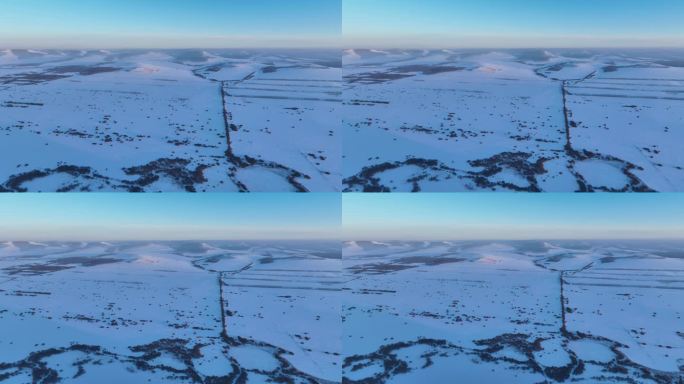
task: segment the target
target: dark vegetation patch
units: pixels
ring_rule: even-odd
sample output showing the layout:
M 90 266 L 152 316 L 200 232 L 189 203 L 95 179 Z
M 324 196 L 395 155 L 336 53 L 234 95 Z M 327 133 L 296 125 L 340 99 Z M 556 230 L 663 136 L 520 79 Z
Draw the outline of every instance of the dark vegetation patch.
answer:
M 493 189 L 499 187 L 515 191 L 536 192 L 542 192 L 538 184 L 537 176 L 545 174 L 547 172 L 543 164 L 550 159 L 542 158 L 533 161 L 531 160 L 532 154 L 523 152 L 504 152 L 485 159 L 467 161 L 472 167 L 485 168 L 481 171 L 477 172 L 469 172 L 472 178 L 478 187 L 483 188 L 489 188 Z M 512 171 L 524 178 L 529 184 L 526 186 L 521 186 L 505 181 L 493 181 L 489 179 L 507 170 Z
M 404 161 L 387 162 L 371 166 L 365 167 L 357 174 L 348 178 L 343 181 L 347 186 L 346 192 L 357 190 L 365 192 L 392 192 L 391 188 L 382 184 L 379 177 L 382 173 L 404 167 L 417 167 L 419 170 L 405 181 L 414 186 L 412 192 L 421 192 L 420 182 L 424 180 L 437 181 L 441 178 L 437 174 L 442 174 L 444 178 L 458 177 L 458 171 L 436 160 L 416 158 L 410 158 Z
M 420 73 L 424 75 L 432 75 L 451 72 L 461 71 L 466 69 L 466 67 L 462 67 L 441 65 L 407 65 L 405 66 L 397 67 L 393 69 L 394 72 L 403 73 L 414 73 L 412 72 Z
M 72 266 L 64 265 L 36 264 L 29 264 L 27 265 L 21 265 L 4 268 L 3 271 L 6 271 L 8 275 L 36 276 L 41 275 L 52 273 L 72 268 Z
M 10 101 L 6 101 L 0 106 L 7 108 L 22 108 L 24 109 L 37 106 L 44 106 L 44 104 L 43 103 L 31 102 L 24 102 Z
M 570 362 L 561 366 L 547 366 L 537 359 L 535 352 L 543 351 L 542 342 L 546 340 L 542 338 L 533 338 L 529 335 L 520 333 L 507 333 L 488 339 L 474 340 L 475 348 L 457 345 L 446 340 L 421 338 L 413 341 L 404 341 L 383 345 L 373 352 L 362 355 L 353 355 L 345 358 L 343 364 L 344 373 L 343 384 L 358 384 L 385 383 L 397 377 L 417 370 L 428 369 L 433 365 L 435 359 L 448 359 L 463 355 L 469 359 L 469 364 L 482 365 L 486 364 L 497 366 L 504 365 L 513 372 L 522 371 L 538 375 L 540 382 L 555 383 L 571 382 L 634 383 L 648 381 L 660 384 L 677 384 L 681 382 L 680 373 L 659 371 L 639 364 L 629 359 L 620 349 L 626 346 L 609 339 L 582 333 L 568 333 L 563 336 L 563 350 L 568 355 Z M 587 340 L 608 346 L 614 358 L 607 362 L 580 359 L 568 346 L 570 340 Z M 379 367 L 381 371 L 361 379 L 351 379 L 347 375 L 370 367 Z M 513 349 L 526 358 L 524 359 L 512 358 L 499 352 Z M 416 354 L 417 361 L 406 361 L 404 356 L 411 355 L 412 348 L 420 348 L 421 354 Z M 589 371 L 588 366 L 594 368 Z
M 104 73 L 116 72 L 121 70 L 121 68 L 114 67 L 98 66 L 72 65 L 68 65 L 66 66 L 61 66 L 53 68 L 49 71 L 52 73 L 63 74 L 71 73 L 83 76 L 89 76 Z
M 66 183 L 62 183 L 56 192 L 87 192 L 104 189 L 119 190 L 131 192 L 144 192 L 146 187 L 165 177 L 189 192 L 196 192 L 196 185 L 207 182 L 203 172 L 209 165 L 199 165 L 194 168 L 190 167 L 191 160 L 175 158 L 177 159 L 162 158 L 143 165 L 123 169 L 125 174 L 131 176 L 139 176 L 134 180 L 118 180 L 102 175 L 91 168 L 71 165 L 62 165 L 51 169 L 33 170 L 10 176 L 4 183 L 0 184 L 0 192 L 29 192 L 26 184 L 32 181 L 60 174 L 70 176 L 74 179 Z
M 132 176 L 140 176 L 137 180 L 131 183 L 131 190 L 142 192 L 144 188 L 164 177 L 171 179 L 174 183 L 183 188 L 188 192 L 196 192 L 195 185 L 204 183 L 208 180 L 204 176 L 204 170 L 209 167 L 205 165 L 200 165 L 193 169 L 188 168 L 191 162 L 190 160 L 177 158 L 173 159 L 169 158 L 163 158 L 151 162 L 147 164 L 123 169 L 126 174 Z
M 7 192 L 28 192 L 28 189 L 23 185 L 35 180 L 59 174 L 71 175 L 74 179 L 82 181 L 76 181 L 72 184 L 65 185 L 56 192 L 89 191 L 89 187 L 83 182 L 92 181 L 101 182 L 105 184 L 110 184 L 110 179 L 94 171 L 89 167 L 83 167 L 71 165 L 61 165 L 53 169 L 33 170 L 10 176 L 7 181 L 0 185 L 0 190 Z
M 44 275 L 68 269 L 74 268 L 78 266 L 85 267 L 91 267 L 101 265 L 123 262 L 124 260 L 115 258 L 102 256 L 96 257 L 85 257 L 76 256 L 72 257 L 66 257 L 49 261 L 44 263 L 35 263 L 11 266 L 3 269 L 9 275 L 32 276 Z
M 467 259 L 444 256 L 411 256 L 399 258 L 390 262 L 378 263 L 372 263 L 356 265 L 347 269 L 354 274 L 360 274 L 377 275 L 391 273 L 424 266 L 436 266 L 446 264 L 457 263 L 465 261 Z
M 371 72 L 367 73 L 354 74 L 343 76 L 343 80 L 348 83 L 353 84 L 357 83 L 360 84 L 379 84 L 391 81 L 412 77 L 414 75 L 408 74 L 397 73 L 379 72 Z
M 268 65 L 270 66 L 263 67 L 261 70 L 262 73 L 266 74 L 271 73 L 275 73 L 278 71 L 278 67 L 277 67 L 273 65 Z
M 0 84 L 9 85 L 33 85 L 62 79 L 71 77 L 75 75 L 87 76 L 111 72 L 120 71 L 122 68 L 100 66 L 70 65 L 56 67 L 43 72 L 29 72 L 0 76 Z
M 364 106 L 386 105 L 387 105 L 391 103 L 387 101 L 377 100 L 370 100 L 352 99 L 345 103 L 345 105 Z
M 444 264 L 448 264 L 461 262 L 467 260 L 462 258 L 447 257 L 443 256 L 413 256 L 409 257 L 405 257 L 397 259 L 396 262 L 400 263 L 409 264 L 416 264 L 428 266 L 436 266 Z
M 84 267 L 90 267 L 95 266 L 116 263 L 121 262 L 124 260 L 108 257 L 89 257 L 73 256 L 71 257 L 66 257 L 60 258 L 54 261 L 54 263 L 59 264 L 78 265 Z
M 404 270 L 411 269 L 413 266 L 405 264 L 381 263 L 370 263 L 368 264 L 356 265 L 348 269 L 351 273 L 356 274 L 378 275 L 401 271 Z
M 57 137 L 62 136 L 68 136 L 83 139 L 92 140 L 92 145 L 105 145 L 114 146 L 115 143 L 121 144 L 135 142 L 141 142 L 145 139 L 150 139 L 149 135 L 138 134 L 134 136 L 114 131 L 110 123 L 117 124 L 117 120 L 113 120 L 111 115 L 105 114 L 95 127 L 93 131 L 85 132 L 73 128 L 65 129 L 58 126 L 50 132 Z
M 19 74 L 12 74 L 8 75 L 0 76 L 0 84 L 7 85 L 33 85 L 47 82 L 62 79 L 70 77 L 67 75 L 44 73 L 21 73 Z
M 63 383 L 86 374 L 90 366 L 101 366 L 117 362 L 125 365 L 128 372 L 163 372 L 168 380 L 179 380 L 189 383 L 218 383 L 218 381 L 208 381 L 194 369 L 193 359 L 201 358 L 201 344 L 196 344 L 189 346 L 190 340 L 174 339 L 162 339 L 145 345 L 130 347 L 131 352 L 141 354 L 140 356 L 119 354 L 109 351 L 102 347 L 94 345 L 74 344 L 68 347 L 47 349 L 33 352 L 22 360 L 12 363 L 0 363 L 0 368 L 7 372 L 0 376 L 0 381 L 14 377 L 22 374 L 29 373 L 33 383 L 48 384 Z M 64 377 L 62 371 L 54 369 L 49 366 L 49 358 L 73 352 L 80 352 L 82 356 L 74 360 L 73 365 L 78 369 L 75 377 Z M 173 367 L 153 360 L 162 355 L 170 355 L 183 364 L 183 368 Z M 231 381 L 221 381 L 226 383 Z
M 343 76 L 343 80 L 350 84 L 367 84 L 365 85 L 379 84 L 416 76 L 417 74 L 428 75 L 434 75 L 444 73 L 466 70 L 466 67 L 462 67 L 443 65 L 407 65 L 394 68 L 388 71 L 380 71 L 352 74 Z

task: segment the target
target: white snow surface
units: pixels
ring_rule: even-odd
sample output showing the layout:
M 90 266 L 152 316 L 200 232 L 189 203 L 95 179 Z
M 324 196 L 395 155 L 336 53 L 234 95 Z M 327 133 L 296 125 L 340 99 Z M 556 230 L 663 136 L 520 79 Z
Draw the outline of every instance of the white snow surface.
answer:
M 367 383 L 449 382 L 454 376 L 468 382 L 678 383 L 684 373 L 684 243 L 659 241 L 400 242 L 396 241 L 312 242 L 72 242 L 0 242 L 0 382 L 108 383 L 123 382 L 214 383 L 218 382 Z
M 350 382 L 410 383 L 419 382 L 447 383 L 456 376 L 460 382 L 505 383 L 568 382 L 595 383 L 677 383 L 684 378 L 684 333 L 682 329 L 684 310 L 684 244 L 664 242 L 604 242 L 568 241 L 540 242 L 373 242 L 358 241 L 346 243 L 343 252 L 344 268 L 348 281 L 343 305 L 344 375 Z
M 166 51 L 45 51 L 4 50 L 0 54 L 0 191 L 207 191 L 310 191 L 325 192 L 341 190 L 341 145 L 338 137 L 341 78 L 339 50 L 331 52 L 314 50 L 269 52 L 233 50 L 202 51 L 190 50 Z
M 340 261 L 340 243 L 305 242 L 240 242 L 82 243 L 4 243 L 0 245 L 0 373 L 0 382 L 103 383 L 136 383 L 157 382 L 173 383 L 260 382 L 265 379 L 297 383 L 334 382 L 341 378 Z M 244 260 L 230 265 L 223 260 Z
M 392 50 L 388 51 L 355 49 L 343 52 L 344 189 L 348 191 L 433 191 L 538 191 L 561 192 L 586 191 L 684 191 L 684 157 L 680 148 L 684 137 L 684 50 L 508 50 L 498 51 L 476 50 Z

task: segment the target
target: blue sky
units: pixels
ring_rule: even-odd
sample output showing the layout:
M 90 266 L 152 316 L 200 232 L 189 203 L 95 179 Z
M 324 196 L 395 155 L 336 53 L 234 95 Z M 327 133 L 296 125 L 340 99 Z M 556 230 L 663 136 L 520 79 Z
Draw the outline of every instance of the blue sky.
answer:
M 516 239 L 613 239 L 684 238 L 684 194 L 511 194 L 465 193 L 461 194 L 387 194 L 348 194 L 343 197 L 343 216 L 344 238 L 350 240 L 468 240 L 491 239 L 499 240 Z
M 241 240 L 260 239 L 338 239 L 341 222 L 340 196 L 336 194 L 173 194 L 105 194 L 90 194 L 0 194 L 0 240 L 6 241 L 21 240 L 74 240 L 78 241 L 95 240 L 212 240 L 235 239 Z
M 341 31 L 341 0 L 87 0 L 1 0 L 0 5 L 0 46 L 7 48 L 156 48 L 269 47 L 300 47 L 329 45 L 338 39 Z
M 501 194 L 479 193 L 445 194 L 346 194 L 342 197 L 338 194 L 132 194 L 0 194 L 0 240 L 35 240 L 120 240 L 331 239 L 366 240 L 557 239 L 684 238 L 684 194 Z
M 631 46 L 684 46 L 684 1 L 678 0 L 431 0 L 343 0 L 343 28 L 346 46 L 353 48 L 388 48 L 393 47 L 406 48 L 435 47 L 441 48 L 466 47 L 618 47 Z

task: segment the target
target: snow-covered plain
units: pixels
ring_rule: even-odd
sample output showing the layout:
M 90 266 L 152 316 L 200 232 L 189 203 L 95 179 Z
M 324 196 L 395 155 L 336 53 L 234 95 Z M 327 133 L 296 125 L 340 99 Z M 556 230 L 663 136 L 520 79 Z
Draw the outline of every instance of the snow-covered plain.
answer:
M 246 51 L 241 50 L 109 51 L 47 51 L 3 50 L 0 56 L 0 191 L 339 191 L 341 187 L 341 141 L 338 136 L 340 125 L 341 64 L 339 51 L 300 50 Z
M 343 185 L 347 191 L 634 191 L 684 191 L 684 153 L 680 150 L 684 137 L 684 51 L 680 50 L 463 50 L 350 50 L 343 53 L 344 92 Z
M 450 382 L 456 376 L 464 382 L 501 383 L 679 383 L 684 377 L 684 242 L 531 241 L 527 242 L 346 242 L 232 242 L 0 243 L 0 383 L 142 383 L 149 382 L 190 383 L 381 383 Z
M 684 243 L 640 242 L 529 241 L 525 242 L 347 242 L 343 251 L 344 268 L 348 281 L 343 309 L 344 376 L 348 383 L 380 383 L 453 382 L 453 377 L 464 383 L 680 383 L 684 378 Z
M 0 383 L 259 383 L 266 382 L 319 383 L 338 382 L 341 376 L 341 268 L 340 242 L 271 242 L 41 243 L 7 242 L 0 246 Z

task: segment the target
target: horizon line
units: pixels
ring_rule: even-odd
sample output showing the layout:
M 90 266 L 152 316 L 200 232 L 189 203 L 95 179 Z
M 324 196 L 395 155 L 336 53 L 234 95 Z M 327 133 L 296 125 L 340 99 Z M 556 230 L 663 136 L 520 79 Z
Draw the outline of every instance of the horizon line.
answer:
M 161 239 L 96 239 L 87 240 L 69 239 L 60 240 L 32 239 L 0 240 L 0 244 L 19 242 L 43 242 L 47 243 L 54 242 L 99 242 L 97 243 L 106 242 L 202 242 L 225 241 L 303 241 L 343 241 L 336 238 L 304 238 L 282 239 L 269 238 L 241 239 L 230 239 L 226 238 L 226 239 Z
M 651 241 L 684 241 L 684 236 L 682 237 L 655 237 L 623 238 L 544 238 L 479 238 L 467 239 L 463 238 L 459 239 L 408 239 L 410 240 L 372 239 L 342 240 L 345 242 L 370 241 L 399 242 L 422 242 L 426 241 L 437 242 L 473 241 L 628 241 L 632 240 L 637 241 L 642 241 L 646 240 Z
M 645 46 L 568 46 L 564 47 L 560 46 L 513 46 L 509 47 L 495 46 L 482 46 L 478 47 L 474 46 L 462 46 L 458 47 L 454 46 L 442 46 L 444 47 L 430 46 L 421 47 L 415 46 L 409 46 L 399 47 L 395 46 L 391 47 L 373 46 L 353 47 L 343 48 L 346 50 L 366 49 L 385 50 L 396 50 L 400 49 L 409 50 L 441 50 L 450 49 L 468 50 L 489 49 L 502 50 L 525 49 L 585 49 L 589 50 L 612 49 L 684 49 L 684 44 L 682 45 Z
M 447 49 L 470 50 L 490 49 L 497 50 L 536 49 L 585 49 L 590 50 L 613 49 L 680 49 L 684 50 L 684 43 L 683 45 L 643 46 L 568 46 L 564 47 L 560 46 L 513 46 L 509 47 L 497 46 L 427 46 L 423 47 L 415 46 L 405 46 L 401 47 L 395 46 L 336 46 L 240 46 L 207 47 L 199 46 L 193 47 L 189 46 L 177 47 L 118 47 L 114 48 L 110 47 L 46 47 L 26 46 L 18 47 L 0 46 L 0 50 L 61 50 L 65 51 L 102 50 L 206 50 L 239 49 L 270 49 L 275 50 L 298 49 L 322 49 L 335 50 L 340 49 L 344 51 L 349 50 L 365 49 L 372 50 L 443 50 Z
M 212 50 L 235 49 L 241 49 L 245 50 L 256 49 L 282 50 L 293 49 L 313 49 L 328 49 L 333 50 L 340 49 L 344 50 L 344 48 L 325 46 L 248 46 L 236 46 L 214 47 L 132 47 L 119 47 L 115 48 L 109 47 L 83 47 L 79 48 L 71 47 L 67 48 L 49 47 L 11 47 L 1 46 L 0 50 L 39 50 L 76 51 L 96 51 L 109 50 L 113 51 L 132 50 Z
M 42 239 L 18 239 L 12 240 L 2 239 L 0 243 L 21 242 L 196 242 L 229 241 L 328 241 L 332 242 L 339 241 L 343 243 L 364 241 L 401 242 L 446 242 L 469 241 L 646 241 L 684 241 L 684 237 L 673 238 L 669 237 L 653 237 L 651 238 L 511 238 L 449 239 L 405 239 L 401 240 L 397 239 L 361 239 L 353 240 L 333 238 L 309 238 L 281 239 L 274 238 L 242 239 L 229 238 L 221 239 L 120 239 L 93 239 L 89 240 L 81 239 L 48 240 Z

